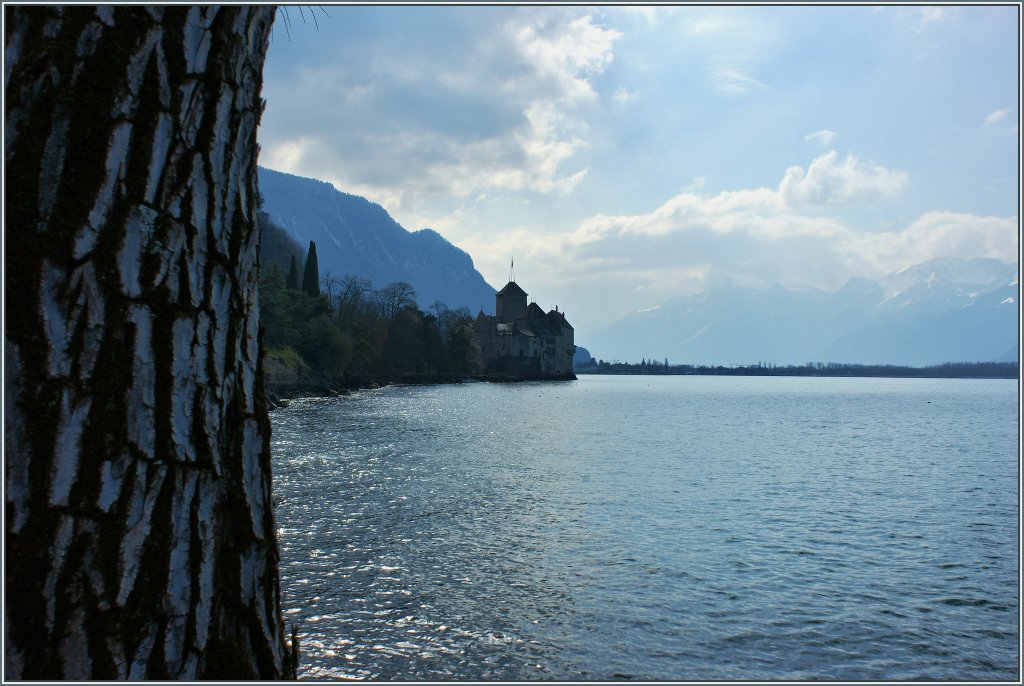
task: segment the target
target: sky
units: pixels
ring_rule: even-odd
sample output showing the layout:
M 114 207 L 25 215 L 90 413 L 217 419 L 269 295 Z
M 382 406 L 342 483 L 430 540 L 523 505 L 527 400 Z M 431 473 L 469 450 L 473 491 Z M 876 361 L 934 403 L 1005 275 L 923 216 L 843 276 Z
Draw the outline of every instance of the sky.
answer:
M 322 180 L 378 203 L 409 231 L 430 226 L 473 257 L 475 266 L 494 287 L 503 287 L 515 260 L 515 280 L 546 310 L 558 304 L 578 331 L 602 327 L 628 313 L 728 282 L 757 287 L 773 284 L 834 290 L 854 276 L 874 278 L 938 257 L 991 257 L 1017 263 L 1019 251 L 1019 10 L 1017 6 L 571 6 L 329 6 L 314 10 L 292 6 L 277 18 L 264 72 L 265 111 L 259 134 L 262 166 Z

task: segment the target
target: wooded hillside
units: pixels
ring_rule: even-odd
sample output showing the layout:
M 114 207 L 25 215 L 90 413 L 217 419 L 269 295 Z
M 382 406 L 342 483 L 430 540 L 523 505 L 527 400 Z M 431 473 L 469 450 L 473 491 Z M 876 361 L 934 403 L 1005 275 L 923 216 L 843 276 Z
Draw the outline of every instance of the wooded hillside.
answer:
M 439 301 L 423 312 L 417 305 L 416 293 L 408 283 L 396 282 L 377 287 L 367 279 L 349 275 L 319 274 L 315 242 L 306 253 L 262 212 L 260 218 L 263 241 L 261 252 L 260 309 L 268 355 L 272 359 L 289 358 L 289 351 L 294 351 L 311 370 L 324 377 L 326 383 L 341 387 L 406 380 L 438 378 L 459 378 L 480 372 L 480 353 L 472 329 L 472 315 L 465 306 L 453 310 Z M 272 390 L 289 384 L 272 376 L 268 379 Z M 291 275 L 293 263 L 303 276 L 299 283 Z

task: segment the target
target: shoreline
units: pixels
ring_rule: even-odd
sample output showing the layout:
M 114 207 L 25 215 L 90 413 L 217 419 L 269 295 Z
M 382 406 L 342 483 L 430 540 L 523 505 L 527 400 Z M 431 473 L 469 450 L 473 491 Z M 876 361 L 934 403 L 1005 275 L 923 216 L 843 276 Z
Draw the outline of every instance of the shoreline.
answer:
M 578 380 L 575 374 L 552 376 L 501 374 L 477 374 L 468 376 L 434 373 L 407 373 L 394 378 L 383 379 L 363 378 L 350 378 L 337 381 L 311 371 L 292 381 L 265 380 L 266 395 L 270 411 L 287 406 L 291 400 L 306 398 L 345 397 L 356 391 L 377 389 L 389 386 L 416 386 L 458 384 L 474 382 L 493 383 L 523 383 L 533 381 L 551 381 L 556 382 Z
M 490 383 L 523 383 L 533 381 L 549 381 L 553 382 L 579 380 L 576 373 L 555 376 L 496 374 L 457 375 L 436 373 L 409 373 L 391 378 L 356 377 L 337 380 L 306 368 L 291 381 L 271 379 L 272 374 L 267 374 L 265 382 L 266 394 L 270 411 L 287 406 L 289 401 L 302 398 L 345 397 L 356 391 L 376 389 L 396 385 L 441 385 L 477 382 Z M 680 371 L 660 372 L 624 370 L 614 371 L 580 370 L 577 374 L 587 376 L 724 376 L 809 378 L 868 378 L 1014 380 L 1019 382 L 1019 375 L 1000 375 L 941 373 L 941 368 L 896 368 L 883 372 L 866 370 L 814 368 L 767 369 L 763 370 L 721 367 Z
M 917 378 L 1012 379 L 1019 380 L 1019 366 L 1017 361 L 993 362 L 949 362 L 922 366 L 876 363 L 809 363 L 802 365 L 791 364 L 778 366 L 764 363 L 731 366 L 679 364 L 669 366 L 666 359 L 665 365 L 658 363 L 640 363 L 602 362 L 586 365 L 576 371 L 580 374 L 603 375 L 684 376 L 741 376 L 760 377 L 773 376 L 796 377 L 863 378 Z
M 1019 375 L 993 375 L 949 374 L 929 373 L 925 370 L 921 373 L 853 373 L 831 372 L 825 370 L 802 373 L 798 372 L 786 372 L 754 373 L 747 371 L 732 371 L 727 368 L 721 371 L 697 371 L 662 373 L 624 371 L 620 372 L 616 371 L 607 372 L 599 371 L 579 371 L 579 375 L 590 376 L 649 376 L 653 377 L 676 376 L 720 376 L 743 377 L 775 377 L 798 378 L 890 378 L 913 379 L 961 379 L 984 380 L 1010 380 L 1019 381 Z

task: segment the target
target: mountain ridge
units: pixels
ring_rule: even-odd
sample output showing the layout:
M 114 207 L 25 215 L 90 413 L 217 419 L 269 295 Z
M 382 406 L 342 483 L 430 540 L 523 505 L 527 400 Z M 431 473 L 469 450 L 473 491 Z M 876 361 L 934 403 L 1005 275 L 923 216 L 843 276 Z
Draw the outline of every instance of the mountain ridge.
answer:
M 416 290 L 418 304 L 425 309 L 438 300 L 453 308 L 467 306 L 473 311 L 493 312 L 495 290 L 474 267 L 471 256 L 428 227 L 411 232 L 403 227 L 380 205 L 365 198 L 338 190 L 328 182 L 281 172 L 260 166 L 258 170 L 259 187 L 263 200 L 263 210 L 280 226 L 304 246 L 316 241 L 321 276 L 331 275 L 339 279 L 348 274 L 369 279 L 377 289 L 395 281 L 407 281 Z

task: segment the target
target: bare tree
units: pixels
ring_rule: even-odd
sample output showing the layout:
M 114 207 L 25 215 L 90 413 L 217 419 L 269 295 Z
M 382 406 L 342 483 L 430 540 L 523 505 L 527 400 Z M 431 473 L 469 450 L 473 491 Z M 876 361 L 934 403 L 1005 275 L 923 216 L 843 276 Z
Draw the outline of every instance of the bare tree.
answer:
M 21 679 L 281 678 L 284 664 L 276 537 L 271 495 L 269 428 L 262 380 L 257 302 L 256 158 L 262 67 L 275 12 L 273 6 L 165 7 L 7 6 L 5 12 L 6 301 L 5 390 L 6 547 L 5 678 Z
M 330 270 L 320 277 L 320 293 L 326 296 L 333 310 L 337 309 L 338 304 L 337 300 L 338 296 L 339 281 Z
M 416 294 L 414 289 L 408 282 L 393 282 L 374 292 L 374 298 L 381 316 L 388 321 L 392 321 L 401 310 L 410 307 L 416 307 Z
M 340 314 L 351 317 L 368 306 L 370 295 L 373 290 L 372 282 L 368 279 L 350 274 L 346 274 L 343 278 L 339 287 L 338 300 L 337 306 Z

